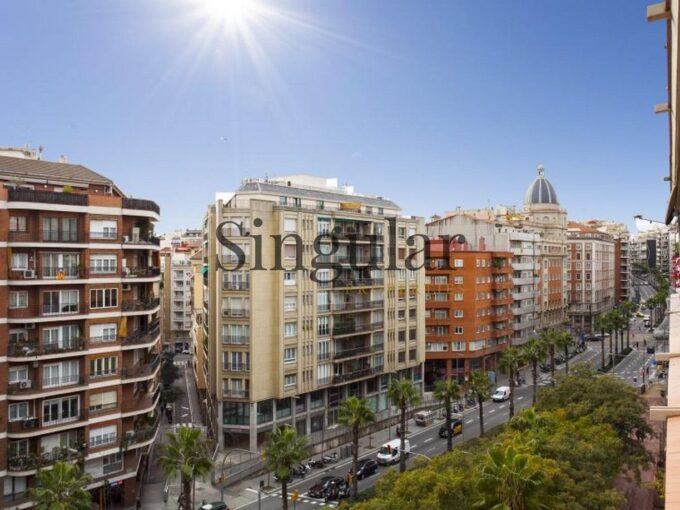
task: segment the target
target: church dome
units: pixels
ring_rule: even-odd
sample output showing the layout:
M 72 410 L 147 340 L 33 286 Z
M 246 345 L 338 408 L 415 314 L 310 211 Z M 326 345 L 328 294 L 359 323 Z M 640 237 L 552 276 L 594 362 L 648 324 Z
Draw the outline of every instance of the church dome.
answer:
M 528 188 L 525 195 L 525 204 L 550 204 L 559 205 L 554 187 L 551 184 L 545 177 L 545 171 L 543 165 L 538 165 L 538 175 Z

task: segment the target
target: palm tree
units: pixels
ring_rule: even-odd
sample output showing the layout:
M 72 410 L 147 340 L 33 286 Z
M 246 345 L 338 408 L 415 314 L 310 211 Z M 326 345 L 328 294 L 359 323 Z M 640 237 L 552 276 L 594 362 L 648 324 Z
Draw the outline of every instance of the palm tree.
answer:
M 351 430 L 353 443 L 352 478 L 352 498 L 355 499 L 358 493 L 358 482 L 357 471 L 359 443 L 361 429 L 375 421 L 375 414 L 368 406 L 365 400 L 354 396 L 349 396 L 342 404 L 339 411 L 338 420 L 339 423 L 346 426 Z
M 208 474 L 212 468 L 213 461 L 208 452 L 207 443 L 201 437 L 201 430 L 197 428 L 179 427 L 176 433 L 167 432 L 167 443 L 162 446 L 162 454 L 158 460 L 167 477 L 180 476 L 181 486 L 181 493 L 179 499 L 179 510 L 187 510 L 193 507 L 193 501 L 195 497 L 195 481 L 197 477 L 202 477 Z M 192 499 L 192 485 L 194 497 Z
M 445 415 L 447 432 L 447 451 L 452 451 L 452 438 L 453 434 L 452 429 L 452 401 L 458 399 L 460 395 L 461 389 L 455 380 L 451 379 L 445 379 L 435 381 L 434 397 L 444 405 L 446 416 Z
M 615 318 L 611 311 L 605 314 L 605 324 L 607 331 L 609 335 L 609 355 L 612 369 L 614 365 L 614 356 L 618 354 L 616 350 L 616 342 L 614 342 L 614 347 L 612 344 L 613 340 L 613 336 L 615 325 Z
M 536 510 L 549 507 L 545 502 L 539 500 L 540 489 L 544 479 L 538 457 L 525 452 L 511 444 L 507 445 L 497 444 L 489 449 L 485 458 L 479 468 L 477 487 L 482 498 L 477 506 L 502 510 Z
M 532 369 L 532 404 L 535 405 L 537 397 L 538 379 L 538 364 L 543 361 L 544 361 L 547 354 L 547 346 L 540 338 L 532 337 L 522 346 L 523 356 L 527 362 L 531 363 Z
M 498 367 L 501 372 L 508 375 L 509 379 L 510 394 L 509 411 L 509 416 L 511 419 L 514 415 L 514 390 L 519 370 L 519 367 L 524 361 L 522 354 L 516 347 L 510 346 L 505 348 L 500 357 Z
M 626 332 L 626 348 L 630 348 L 630 321 L 635 305 L 631 302 L 626 300 L 619 305 L 626 320 L 625 328 Z
M 277 477 L 281 481 L 282 507 L 283 510 L 288 510 L 288 484 L 292 477 L 292 471 L 295 466 L 301 463 L 303 459 L 309 455 L 306 438 L 298 435 L 296 429 L 289 426 L 284 426 L 280 428 L 275 424 L 273 429 L 263 455 L 266 467 L 269 471 L 273 471 Z
M 547 346 L 550 358 L 551 380 L 552 385 L 556 384 L 555 383 L 555 349 L 557 341 L 558 332 L 552 328 L 541 334 L 541 339 Z
M 474 370 L 466 384 L 466 388 L 472 395 L 478 404 L 480 429 L 480 435 L 484 435 L 485 431 L 484 426 L 483 402 L 490 399 L 492 384 L 486 373 L 485 373 L 480 370 Z
M 602 314 L 597 316 L 595 320 L 594 329 L 599 329 L 601 333 L 601 370 L 604 372 L 606 363 L 605 360 L 605 331 L 607 328 L 607 319 L 606 314 Z
M 406 414 L 409 406 L 417 404 L 420 400 L 419 392 L 410 379 L 402 378 L 397 379 L 392 379 L 387 395 L 394 406 L 399 408 L 400 412 L 401 441 L 400 446 L 400 472 L 404 472 L 406 468 L 405 442 L 406 436 Z
M 80 467 L 76 464 L 61 461 L 54 464 L 53 468 L 49 470 L 38 470 L 36 475 L 37 481 L 37 486 L 29 489 L 29 494 L 34 502 L 36 510 L 90 510 L 92 504 L 90 492 L 86 488 L 88 484 L 92 482 L 92 477 L 86 473 L 82 473 Z
M 574 345 L 574 340 L 569 332 L 559 332 L 556 337 L 556 347 L 562 349 L 564 353 L 565 357 L 565 372 L 568 376 L 569 370 L 569 348 Z

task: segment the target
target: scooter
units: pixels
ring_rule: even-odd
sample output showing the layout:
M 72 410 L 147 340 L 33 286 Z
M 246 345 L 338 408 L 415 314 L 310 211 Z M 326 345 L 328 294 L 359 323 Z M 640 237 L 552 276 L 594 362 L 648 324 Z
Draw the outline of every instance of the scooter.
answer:
M 317 460 L 313 459 L 309 461 L 308 464 L 311 468 L 322 468 L 324 465 L 323 461 L 320 459 Z
M 321 459 L 324 465 L 325 464 L 335 463 L 338 461 L 338 457 L 337 452 L 333 452 L 333 454 L 329 455 L 323 455 Z

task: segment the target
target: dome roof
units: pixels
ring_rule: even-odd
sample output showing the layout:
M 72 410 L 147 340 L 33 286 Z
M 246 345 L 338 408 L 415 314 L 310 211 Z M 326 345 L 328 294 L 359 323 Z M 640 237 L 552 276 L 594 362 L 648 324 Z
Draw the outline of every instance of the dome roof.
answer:
M 543 165 L 538 165 L 538 175 L 528 188 L 525 195 L 525 204 L 552 204 L 559 205 L 554 187 L 551 184 L 545 177 L 545 171 Z

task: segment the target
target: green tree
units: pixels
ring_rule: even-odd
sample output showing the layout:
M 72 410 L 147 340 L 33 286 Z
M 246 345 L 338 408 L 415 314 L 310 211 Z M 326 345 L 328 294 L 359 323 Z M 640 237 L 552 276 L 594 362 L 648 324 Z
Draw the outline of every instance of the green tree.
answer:
M 570 333 L 566 332 L 559 332 L 555 338 L 556 344 L 556 349 L 562 349 L 565 357 L 565 373 L 568 374 L 569 372 L 569 350 L 575 343 L 573 338 Z
M 616 347 L 616 343 L 614 338 L 615 322 L 615 318 L 611 311 L 606 313 L 605 314 L 604 325 L 606 326 L 606 330 L 609 335 L 609 355 L 611 367 L 613 368 L 615 363 Z
M 160 373 L 160 378 L 162 383 L 165 388 L 169 388 L 176 380 L 180 378 L 180 372 L 178 367 L 174 363 L 171 359 L 164 357 L 162 361 Z
M 346 426 L 350 429 L 352 435 L 353 447 L 352 472 L 352 498 L 356 499 L 358 492 L 358 483 L 357 470 L 360 434 L 361 429 L 375 421 L 375 414 L 368 406 L 365 400 L 354 396 L 349 396 L 342 404 L 339 411 L 338 420 L 339 423 Z
M 61 461 L 54 464 L 53 468 L 48 470 L 39 470 L 36 474 L 37 486 L 29 489 L 29 495 L 35 504 L 34 509 L 39 510 L 89 510 L 92 504 L 90 492 L 86 488 L 88 484 L 92 482 L 92 477 L 86 473 L 82 473 L 79 465 Z
M 509 416 L 511 419 L 514 415 L 514 390 L 515 388 L 520 366 L 524 361 L 521 351 L 515 347 L 509 346 L 503 350 L 499 359 L 498 367 L 501 372 L 508 375 L 510 391 L 509 412 Z
M 165 403 L 173 403 L 185 393 L 181 388 L 174 386 L 170 386 L 165 388 L 161 391 L 161 400 Z
M 547 347 L 550 359 L 551 383 L 554 387 L 555 383 L 555 352 L 556 348 L 557 340 L 559 334 L 556 330 L 552 328 L 543 332 L 540 337 Z
M 626 321 L 625 325 L 626 337 L 626 348 L 630 349 L 630 320 L 632 316 L 635 306 L 632 302 L 627 300 L 620 303 L 620 308 L 624 316 Z
M 419 392 L 410 379 L 403 378 L 395 379 L 392 380 L 387 392 L 387 396 L 395 407 L 399 408 L 400 412 L 401 441 L 400 448 L 400 473 L 406 471 L 406 456 L 404 452 L 406 435 L 406 415 L 409 407 L 417 404 L 420 400 Z
M 455 380 L 451 379 L 445 379 L 435 381 L 434 393 L 434 397 L 443 404 L 445 411 L 445 421 L 447 432 L 447 451 L 452 451 L 452 438 L 453 434 L 452 429 L 452 402 L 460 397 L 461 389 Z
M 179 427 L 176 433 L 167 432 L 167 443 L 161 446 L 162 454 L 159 458 L 159 462 L 167 477 L 174 477 L 179 475 L 181 484 L 181 493 L 179 499 L 179 510 L 188 510 L 193 507 L 192 488 L 195 496 L 195 481 L 197 477 L 202 477 L 208 474 L 212 468 L 213 462 L 209 454 L 207 444 L 201 437 L 201 430 L 197 428 Z
M 292 477 L 292 472 L 293 468 L 309 455 L 306 438 L 298 435 L 296 430 L 289 426 L 279 427 L 275 425 L 273 429 L 263 455 L 266 468 L 270 471 L 274 472 L 281 482 L 282 506 L 283 510 L 288 510 L 288 484 Z
M 480 435 L 483 436 L 485 432 L 484 424 L 483 403 L 490 398 L 491 394 L 492 384 L 487 375 L 487 374 L 480 370 L 474 370 L 466 384 L 466 389 L 478 403 L 479 420 L 480 428 Z
M 540 362 L 544 361 L 547 354 L 547 346 L 540 338 L 532 337 L 522 346 L 522 352 L 525 360 L 531 364 L 532 376 L 532 404 L 536 404 L 538 383 L 538 366 Z

